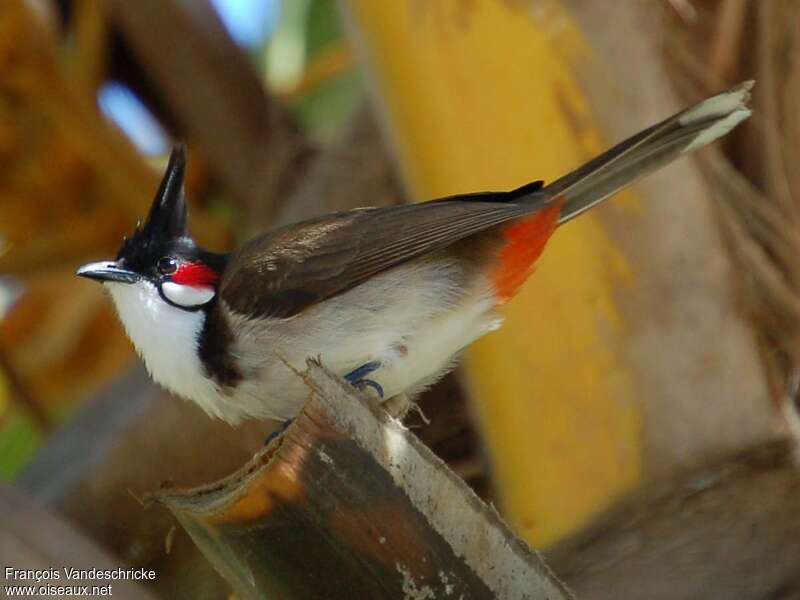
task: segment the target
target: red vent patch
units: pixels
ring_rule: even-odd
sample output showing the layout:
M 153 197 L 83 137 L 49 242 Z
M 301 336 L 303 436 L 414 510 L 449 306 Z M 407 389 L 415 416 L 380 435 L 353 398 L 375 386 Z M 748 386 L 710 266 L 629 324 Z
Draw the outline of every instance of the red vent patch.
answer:
M 547 242 L 557 226 L 561 208 L 562 201 L 554 200 L 552 204 L 529 217 L 524 218 L 509 226 L 505 231 L 506 244 L 500 252 L 500 264 L 493 274 L 494 284 L 498 299 L 498 304 L 503 304 L 516 294 L 519 288 L 529 276 L 536 261 L 540 256 Z

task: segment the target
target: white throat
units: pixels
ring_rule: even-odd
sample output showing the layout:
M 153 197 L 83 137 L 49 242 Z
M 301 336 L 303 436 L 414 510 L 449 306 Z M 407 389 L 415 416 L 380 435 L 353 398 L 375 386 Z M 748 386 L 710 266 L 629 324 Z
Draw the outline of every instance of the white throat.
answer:
M 186 311 L 170 305 L 162 299 L 155 285 L 143 280 L 133 284 L 108 282 L 104 284 L 110 293 L 125 329 L 154 380 L 176 394 L 195 401 L 210 414 L 220 417 L 217 400 L 219 392 L 213 381 L 206 376 L 198 355 L 198 347 L 205 317 L 204 311 Z

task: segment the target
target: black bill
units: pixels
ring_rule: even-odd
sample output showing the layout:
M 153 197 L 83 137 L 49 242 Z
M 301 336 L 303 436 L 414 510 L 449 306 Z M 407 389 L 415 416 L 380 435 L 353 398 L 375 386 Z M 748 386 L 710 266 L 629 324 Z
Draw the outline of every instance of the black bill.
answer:
M 135 283 L 141 279 L 140 275 L 132 271 L 119 267 L 115 261 L 102 261 L 87 264 L 82 266 L 76 271 L 76 275 L 102 282 Z

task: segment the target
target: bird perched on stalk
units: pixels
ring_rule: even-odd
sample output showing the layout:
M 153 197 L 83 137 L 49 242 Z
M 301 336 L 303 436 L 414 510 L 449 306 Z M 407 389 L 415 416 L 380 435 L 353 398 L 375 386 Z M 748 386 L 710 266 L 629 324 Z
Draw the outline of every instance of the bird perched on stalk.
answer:
M 386 399 L 423 390 L 451 367 L 457 354 L 476 339 L 502 324 L 496 308 L 511 299 L 526 279 L 555 229 L 641 177 L 724 135 L 750 115 L 747 105 L 752 82 L 746 82 L 689 108 L 637 134 L 547 186 L 538 180 L 511 191 L 464 194 L 412 205 L 358 209 L 326 215 L 267 232 L 227 255 L 203 250 L 189 237 L 183 183 L 186 163 L 183 147 L 174 149 L 146 222 L 124 241 L 115 260 L 85 264 L 76 274 L 102 282 L 110 293 L 122 323 L 154 379 L 175 394 L 194 401 L 209 414 L 235 424 L 246 417 L 290 419 L 300 411 L 309 393 L 295 370 L 303 368 L 308 358 L 319 357 L 325 366 L 358 387 L 369 387 Z

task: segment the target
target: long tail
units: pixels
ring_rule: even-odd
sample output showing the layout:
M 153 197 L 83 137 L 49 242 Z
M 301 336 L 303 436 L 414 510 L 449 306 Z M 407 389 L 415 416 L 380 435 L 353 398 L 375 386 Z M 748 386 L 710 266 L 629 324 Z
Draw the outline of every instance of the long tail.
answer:
M 747 81 L 727 91 L 705 100 L 627 139 L 574 171 L 546 186 L 542 191 L 549 197 L 560 197 L 563 203 L 558 223 L 562 224 L 594 206 L 637 179 L 658 169 L 683 154 L 704 146 L 729 132 L 752 113 L 747 106 L 754 81 Z

